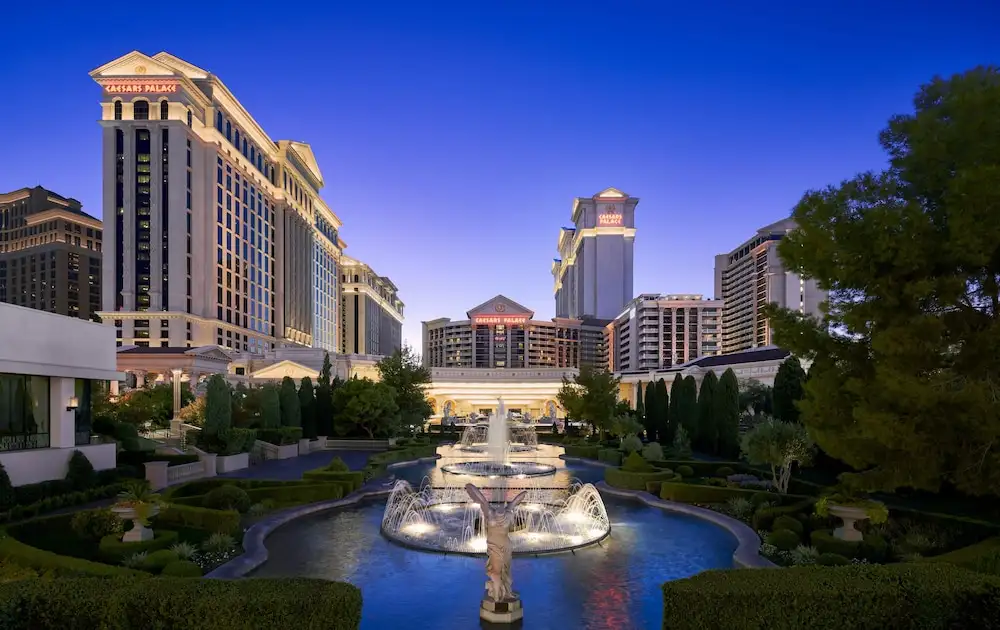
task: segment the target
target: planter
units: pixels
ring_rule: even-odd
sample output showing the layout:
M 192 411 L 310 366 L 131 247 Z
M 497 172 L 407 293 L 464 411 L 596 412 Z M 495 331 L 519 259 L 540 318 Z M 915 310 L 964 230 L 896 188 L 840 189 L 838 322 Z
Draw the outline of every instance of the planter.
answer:
M 306 455 L 310 453 L 311 449 L 311 440 L 307 438 L 303 438 L 299 440 L 298 447 L 298 455 Z
M 122 540 L 124 542 L 141 542 L 148 541 L 153 539 L 153 531 L 141 523 L 135 508 L 131 507 L 112 507 L 111 511 L 123 520 L 130 520 L 134 523 L 132 529 L 124 533 Z M 147 518 L 155 517 L 160 511 L 159 506 L 155 505 L 150 508 Z
M 277 446 L 277 452 L 276 459 L 287 459 L 297 457 L 299 453 L 299 449 L 298 444 L 290 444 L 286 445 L 281 445 Z
M 829 505 L 829 514 L 842 519 L 842 525 L 834 530 L 833 534 L 835 538 L 846 541 L 853 542 L 859 542 L 863 540 L 863 536 L 861 532 L 855 528 L 855 523 L 869 518 L 865 509 L 857 507 L 834 505 Z
M 249 467 L 249 453 L 239 453 L 239 454 L 227 456 L 218 456 L 216 460 L 217 470 L 219 474 L 240 470 Z
M 318 436 L 317 439 L 318 444 L 313 445 L 313 450 L 322 450 L 326 448 L 327 440 L 327 436 Z

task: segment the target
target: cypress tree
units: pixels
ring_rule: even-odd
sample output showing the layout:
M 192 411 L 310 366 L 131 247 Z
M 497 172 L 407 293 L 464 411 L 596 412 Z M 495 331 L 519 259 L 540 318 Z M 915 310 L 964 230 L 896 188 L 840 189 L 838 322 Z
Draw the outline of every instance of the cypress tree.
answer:
M 704 453 L 712 455 L 718 454 L 718 429 L 716 425 L 714 414 L 714 398 L 718 379 L 713 371 L 708 371 L 702 379 L 697 398 L 698 436 L 696 442 L 697 448 Z
M 680 426 L 684 426 L 690 437 L 691 433 L 689 424 L 683 415 L 683 411 L 680 406 L 683 399 L 684 380 L 680 373 L 677 373 L 672 383 L 669 394 L 668 413 L 668 418 L 669 422 L 673 427 L 673 434 L 676 435 L 676 428 Z
M 264 428 L 277 428 L 281 426 L 281 408 L 278 388 L 274 384 L 268 383 L 262 387 L 261 398 L 261 426 Z
M 206 395 L 205 422 L 203 430 L 206 435 L 218 435 L 231 427 L 232 421 L 232 394 L 229 386 L 222 375 L 214 374 L 209 378 Z
M 330 388 L 332 372 L 332 366 L 329 354 L 329 352 L 325 352 L 322 368 L 318 378 L 317 386 L 325 385 Z
M 739 441 L 740 397 L 738 380 L 733 370 L 729 367 L 724 373 L 720 379 L 715 391 L 714 419 L 718 430 L 719 455 L 736 459 L 739 455 Z
M 806 374 L 796 356 L 790 356 L 780 365 L 775 378 L 772 395 L 773 401 L 773 411 L 776 418 L 785 422 L 800 423 L 800 413 L 796 403 L 803 398 L 804 392 L 803 384 L 806 379 Z
M 298 392 L 301 420 L 304 438 L 313 439 L 317 437 L 315 412 L 316 414 L 316 408 L 314 392 L 311 378 L 307 376 L 302 379 Z
M 301 415 L 300 404 L 294 380 L 287 376 L 282 379 L 280 394 L 281 417 L 282 425 L 288 427 L 297 427 L 301 426 Z
M 655 412 L 657 404 L 655 387 L 653 382 L 646 383 L 644 395 L 645 401 L 644 407 L 645 413 L 643 423 L 648 441 L 657 441 L 655 421 Z
M 329 436 L 333 436 L 333 412 L 332 393 L 331 386 L 321 381 L 315 391 L 316 404 L 315 405 L 315 418 L 317 435 Z
M 682 422 L 687 421 L 686 432 L 692 445 L 698 434 L 697 382 L 693 376 L 689 376 L 683 379 L 681 393 L 681 398 L 678 404 L 678 411 L 680 412 Z
M 661 443 L 668 444 L 672 444 L 673 438 L 673 433 L 670 428 L 669 419 L 669 396 L 665 381 L 661 378 L 656 383 L 655 389 L 656 409 L 655 428 L 658 439 Z

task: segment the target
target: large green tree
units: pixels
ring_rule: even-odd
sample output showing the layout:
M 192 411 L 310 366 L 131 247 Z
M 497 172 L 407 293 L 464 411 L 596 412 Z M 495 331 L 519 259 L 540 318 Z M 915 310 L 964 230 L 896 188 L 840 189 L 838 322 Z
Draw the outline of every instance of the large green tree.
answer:
M 202 431 L 207 435 L 217 435 L 222 434 L 232 426 L 232 396 L 230 387 L 221 374 L 213 374 L 208 381 L 206 396 L 205 423 Z
M 676 427 L 684 426 L 689 438 L 692 434 L 691 431 L 693 427 L 684 416 L 679 406 L 683 398 L 684 380 L 680 373 L 677 373 L 671 385 L 670 392 L 670 397 L 668 405 L 668 413 L 669 421 Z
M 656 393 L 655 397 L 656 403 L 654 424 L 656 435 L 656 439 L 663 444 L 671 444 L 673 440 L 673 435 L 669 420 L 669 395 L 664 378 L 656 381 L 655 389 Z
M 753 415 L 768 414 L 772 413 L 773 392 L 772 388 L 754 379 L 747 379 L 740 382 L 740 409 L 741 413 L 749 413 Z
M 304 438 L 313 439 L 317 437 L 316 416 L 316 400 L 313 386 L 311 378 L 307 376 L 302 379 L 298 391 L 301 422 Z
M 719 433 L 715 417 L 715 392 L 718 382 L 718 378 L 713 371 L 708 371 L 704 376 L 698 389 L 697 404 L 697 436 L 695 440 L 695 447 L 705 453 L 714 455 L 718 453 L 718 443 Z
M 355 435 L 359 432 L 370 439 L 377 437 L 392 437 L 399 428 L 399 410 L 396 404 L 396 394 L 393 388 L 382 382 L 376 382 L 366 378 L 353 378 L 345 381 L 334 391 L 333 402 L 338 434 L 344 435 Z
M 796 423 L 800 422 L 800 412 L 797 405 L 804 395 L 803 385 L 806 379 L 806 373 L 797 357 L 792 355 L 782 362 L 776 374 L 772 393 L 773 409 L 773 415 L 779 420 L 786 422 Z
M 329 388 L 331 386 L 332 376 L 332 365 L 329 352 L 324 352 L 324 358 L 321 370 L 317 382 L 317 386 L 325 385 Z
M 425 392 L 425 386 L 431 382 L 431 371 L 422 364 L 415 352 L 408 346 L 405 346 L 379 361 L 377 366 L 382 382 L 393 389 L 395 393 L 395 402 L 398 408 L 401 421 L 404 425 L 422 427 L 426 421 L 434 412 Z
M 740 406 L 740 396 L 738 380 L 733 370 L 729 367 L 723 374 L 715 388 L 715 393 L 713 414 L 715 425 L 718 431 L 718 455 L 732 459 L 738 457 L 740 453 L 739 422 L 741 413 Z
M 278 387 L 272 383 L 268 383 L 261 387 L 261 412 L 260 425 L 264 428 L 276 428 L 281 426 L 281 411 L 279 391 Z
M 800 407 L 802 421 L 822 449 L 860 472 L 844 478 L 862 489 L 918 488 L 936 491 L 945 481 L 970 494 L 1000 493 L 1000 276 L 1000 104 L 1000 70 L 981 67 L 950 78 L 937 78 L 921 88 L 914 100 L 914 112 L 893 117 L 880 137 L 891 163 L 884 172 L 862 174 L 837 186 L 806 193 L 791 214 L 799 228 L 780 243 L 779 253 L 789 270 L 816 281 L 830 292 L 821 322 L 791 311 L 769 308 L 777 343 L 805 359 L 814 359 Z
M 648 389 L 644 390 L 641 382 L 638 384 L 638 392 L 636 398 L 636 404 L 634 412 L 636 418 L 643 426 L 647 439 L 651 439 L 650 434 L 651 427 L 649 425 L 646 411 L 647 405 L 645 400 L 649 398 Z
M 557 399 L 569 416 L 578 420 L 590 423 L 595 431 L 606 432 L 612 430 L 612 422 L 615 415 L 621 379 L 606 371 L 584 366 L 572 380 L 564 377 L 562 387 L 557 395 Z
M 301 414 L 300 403 L 294 380 L 287 376 L 282 379 L 280 390 L 281 422 L 283 426 L 292 427 L 301 427 Z
M 645 385 L 645 390 L 640 398 L 644 403 L 643 416 L 640 418 L 643 424 L 646 434 L 647 440 L 652 441 L 657 441 L 655 421 L 656 411 L 658 402 L 656 389 L 653 382 L 650 382 Z

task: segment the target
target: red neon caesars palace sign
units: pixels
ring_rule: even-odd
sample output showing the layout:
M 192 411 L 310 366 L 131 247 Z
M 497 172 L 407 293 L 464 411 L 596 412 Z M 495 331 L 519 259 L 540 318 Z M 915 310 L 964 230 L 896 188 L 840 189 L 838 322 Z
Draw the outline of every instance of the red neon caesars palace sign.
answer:
M 109 94 L 170 94 L 178 92 L 178 84 L 174 82 L 138 81 L 129 81 L 125 82 L 118 82 L 105 84 L 105 91 Z
M 528 322 L 528 316 L 511 315 L 497 316 L 491 315 L 489 316 L 478 316 L 473 318 L 473 325 L 522 325 Z
M 623 225 L 623 218 L 622 214 L 616 213 L 605 213 L 598 215 L 598 227 L 615 227 Z

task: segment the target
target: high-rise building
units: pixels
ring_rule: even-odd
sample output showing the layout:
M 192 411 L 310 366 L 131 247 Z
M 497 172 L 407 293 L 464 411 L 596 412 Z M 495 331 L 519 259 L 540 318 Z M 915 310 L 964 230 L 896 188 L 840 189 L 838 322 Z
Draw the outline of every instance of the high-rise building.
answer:
M 796 227 L 794 221 L 788 218 L 763 227 L 751 238 L 727 254 L 720 254 L 715 257 L 715 298 L 724 300 L 722 351 L 727 354 L 772 345 L 772 331 L 762 309 L 770 303 L 813 316 L 820 315 L 820 304 L 827 299 L 827 293 L 819 288 L 815 280 L 805 279 L 786 269 L 777 252 L 777 245 L 783 237 Z
M 575 198 L 572 210 L 573 227 L 561 228 L 558 243 L 559 257 L 554 260 L 552 267 L 557 317 L 580 319 L 590 318 L 610 320 L 618 316 L 623 308 L 633 297 L 633 252 L 635 233 L 634 212 L 639 200 L 613 188 L 609 188 L 589 198 Z
M 366 264 L 345 255 L 341 259 L 341 352 L 348 354 L 387 356 L 402 347 L 402 325 L 404 318 L 404 305 L 397 295 L 397 288 L 388 277 L 378 275 Z
M 721 351 L 723 301 L 719 300 L 705 300 L 702 295 L 668 295 L 642 294 L 629 303 L 619 317 L 607 325 L 610 370 L 616 372 L 634 372 L 666 369 L 702 357 L 718 355 Z
M 24 188 L 0 195 L 0 301 L 83 319 L 99 320 L 97 314 L 101 309 L 102 223 L 83 212 L 79 201 L 61 196 L 38 186 L 33 188 Z
M 191 347 L 211 345 L 258 353 L 284 346 L 337 348 L 338 316 L 337 260 L 343 245 L 336 235 L 341 223 L 318 195 L 324 179 L 308 143 L 272 140 L 218 77 L 166 52 L 148 56 L 136 50 L 90 72 L 102 89 L 104 225 L 108 235 L 103 278 L 103 321 L 115 324 L 120 345 Z
M 426 366 L 438 368 L 514 369 L 521 368 L 579 368 L 582 357 L 590 357 L 593 362 L 602 354 L 603 338 L 603 327 L 599 325 L 586 325 L 579 319 L 555 318 L 550 321 L 534 320 L 532 311 L 502 295 L 498 296 L 469 310 L 466 320 L 456 321 L 444 318 L 423 322 L 423 361 Z

